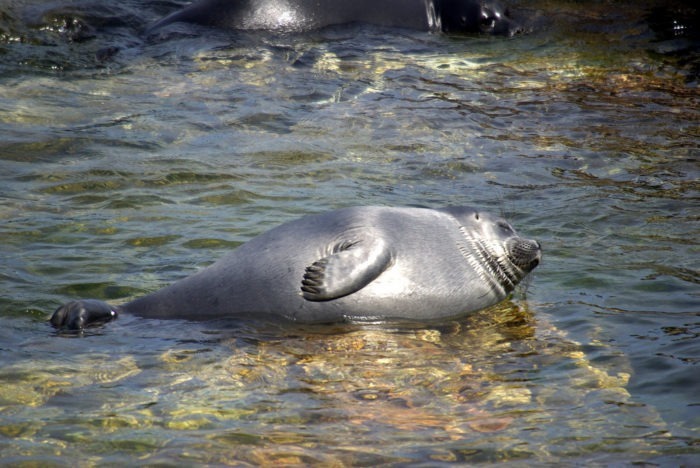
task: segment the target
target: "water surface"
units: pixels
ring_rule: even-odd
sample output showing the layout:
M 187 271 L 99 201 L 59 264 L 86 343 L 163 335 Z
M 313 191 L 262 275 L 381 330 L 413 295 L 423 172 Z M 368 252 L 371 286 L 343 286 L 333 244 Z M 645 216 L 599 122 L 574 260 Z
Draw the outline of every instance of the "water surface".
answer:
M 141 1 L 66 3 L 34 0 L 9 2 L 0 8 L 0 282 L 0 457 L 5 463 L 102 465 L 107 464 L 301 464 L 372 465 L 380 463 L 507 462 L 511 464 L 648 462 L 670 465 L 696 460 L 700 438 L 700 308 L 698 264 L 700 125 L 696 42 L 691 34 L 664 35 L 654 3 L 539 2 L 513 6 L 515 11 L 532 18 L 532 33 L 514 38 L 454 37 L 360 26 L 292 36 L 257 33 L 237 34 L 177 25 L 147 39 L 139 31 L 177 5 Z M 68 299 L 93 297 L 117 302 L 155 290 L 203 267 L 260 232 L 299 216 L 344 206 L 367 204 L 435 206 L 467 204 L 505 215 L 521 233 L 543 243 L 544 262 L 510 300 L 460 321 L 404 327 L 287 327 L 265 323 L 193 323 L 125 318 L 77 337 L 57 335 L 46 322 L 51 311 Z M 664 12 L 683 20 L 683 3 Z

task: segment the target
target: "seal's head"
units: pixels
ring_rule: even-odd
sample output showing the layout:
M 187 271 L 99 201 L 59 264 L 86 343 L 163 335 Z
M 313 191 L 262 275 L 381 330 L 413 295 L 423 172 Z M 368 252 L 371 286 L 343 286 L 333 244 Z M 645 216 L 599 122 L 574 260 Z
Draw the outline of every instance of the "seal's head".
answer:
M 432 25 L 446 33 L 482 33 L 511 36 L 522 31 L 521 27 L 510 17 L 509 12 L 494 0 L 427 0 L 429 4 L 428 11 L 432 11 L 434 15 Z
M 466 248 L 462 249 L 463 254 L 478 273 L 482 280 L 489 282 L 496 293 L 503 297 L 513 290 L 520 281 L 540 263 L 542 256 L 541 246 L 538 241 L 521 237 L 508 222 L 501 218 L 471 209 L 462 207 L 447 209 L 460 223 L 460 229 L 466 241 Z
M 486 213 L 474 212 L 475 222 L 471 231 L 465 233 L 465 237 L 471 242 L 472 246 L 481 258 L 482 276 L 495 280 L 505 293 L 509 293 L 522 279 L 541 262 L 541 247 L 538 241 L 520 237 L 513 227 L 505 220 Z

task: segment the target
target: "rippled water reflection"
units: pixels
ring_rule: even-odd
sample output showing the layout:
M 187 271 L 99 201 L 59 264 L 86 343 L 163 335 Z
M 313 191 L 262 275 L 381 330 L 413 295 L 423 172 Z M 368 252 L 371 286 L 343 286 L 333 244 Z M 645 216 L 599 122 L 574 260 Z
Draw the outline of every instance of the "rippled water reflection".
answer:
M 514 5 L 533 19 L 534 32 L 510 40 L 480 37 L 456 38 L 358 26 L 289 37 L 178 28 L 144 41 L 137 31 L 166 11 L 155 4 L 92 2 L 90 11 L 37 0 L 0 6 L 0 236 L 2 243 L 0 314 L 0 456 L 4 462 L 69 463 L 319 463 L 350 464 L 507 461 L 512 463 L 648 461 L 669 464 L 691 461 L 698 454 L 700 329 L 698 287 L 698 132 L 697 52 L 684 37 L 671 39 L 651 30 L 647 7 L 565 2 Z M 79 338 L 56 336 L 44 320 L 57 305 L 76 296 L 118 300 L 155 290 L 204 266 L 261 231 L 304 214 L 356 204 L 423 205 L 469 204 L 505 214 L 522 233 L 542 241 L 545 257 L 531 281 L 510 301 L 457 322 L 406 327 L 285 328 L 261 323 L 196 324 L 124 318 Z M 109 60 L 95 57 L 113 45 L 122 49 Z

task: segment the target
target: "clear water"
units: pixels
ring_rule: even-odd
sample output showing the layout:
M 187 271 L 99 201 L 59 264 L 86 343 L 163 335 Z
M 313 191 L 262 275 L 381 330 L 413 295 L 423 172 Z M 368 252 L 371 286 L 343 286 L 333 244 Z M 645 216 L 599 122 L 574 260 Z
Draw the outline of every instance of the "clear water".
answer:
M 85 5 L 34 0 L 6 2 L 0 8 L 0 455 L 3 464 L 133 465 L 138 464 L 311 464 L 358 465 L 498 461 L 512 464 L 649 462 L 667 465 L 697 461 L 700 443 L 699 108 L 697 76 L 682 54 L 685 38 L 658 40 L 645 16 L 652 3 L 544 2 L 514 6 L 535 20 L 533 33 L 511 39 L 480 37 L 457 38 L 360 26 L 289 37 L 266 34 L 234 34 L 178 26 L 146 40 L 138 32 L 176 4 L 94 1 Z M 45 321 L 53 309 L 71 298 L 92 297 L 116 301 L 153 291 L 208 264 L 256 234 L 298 216 L 344 206 L 365 204 L 438 206 L 463 203 L 506 215 L 520 232 L 543 243 L 544 263 L 510 301 L 454 322 L 410 327 L 288 327 L 266 323 L 193 323 L 125 318 L 77 337 L 57 335 Z M 95 57 L 114 45 L 122 50 L 107 61 Z

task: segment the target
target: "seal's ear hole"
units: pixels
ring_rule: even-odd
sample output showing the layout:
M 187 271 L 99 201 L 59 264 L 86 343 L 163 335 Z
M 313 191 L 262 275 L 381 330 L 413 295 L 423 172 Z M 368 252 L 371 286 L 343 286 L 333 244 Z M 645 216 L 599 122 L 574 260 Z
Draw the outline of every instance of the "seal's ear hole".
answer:
M 478 213 L 479 212 L 475 213 L 475 219 L 478 220 L 479 220 L 479 215 Z

